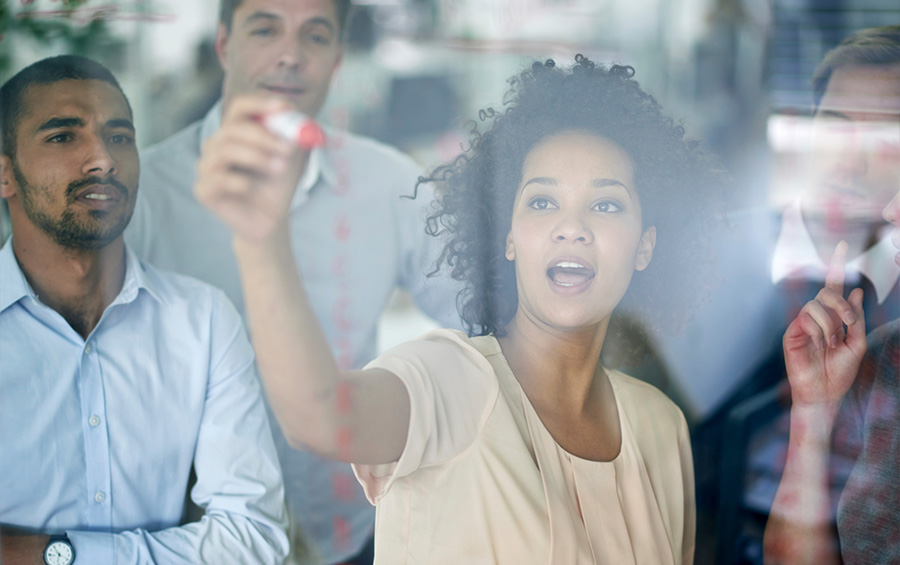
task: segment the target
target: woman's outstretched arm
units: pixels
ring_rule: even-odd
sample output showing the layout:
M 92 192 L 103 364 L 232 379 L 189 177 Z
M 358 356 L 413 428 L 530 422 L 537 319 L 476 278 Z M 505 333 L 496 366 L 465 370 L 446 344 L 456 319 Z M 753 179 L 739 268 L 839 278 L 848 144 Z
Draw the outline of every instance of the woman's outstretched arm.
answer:
M 385 370 L 340 371 L 307 298 L 290 244 L 288 215 L 294 191 L 309 155 L 270 133 L 261 124 L 258 117 L 291 109 L 286 102 L 255 96 L 236 98 L 225 112 L 220 130 L 204 144 L 195 190 L 196 197 L 234 230 L 234 250 L 242 279 L 248 322 L 262 378 L 270 403 L 288 441 L 295 446 L 305 446 L 325 456 L 347 462 L 373 464 L 397 461 L 403 450 L 409 426 L 410 401 L 400 378 Z
M 833 255 L 825 286 L 813 300 L 807 303 L 786 331 L 783 342 L 786 366 L 792 397 L 789 446 L 783 475 L 771 510 L 764 537 L 765 563 L 825 565 L 840 562 L 839 548 L 830 509 L 831 505 L 828 481 L 828 462 L 832 434 L 840 403 L 854 381 L 866 348 L 865 324 L 862 306 L 862 290 L 856 288 L 845 301 L 842 296 L 847 244 L 841 241 Z

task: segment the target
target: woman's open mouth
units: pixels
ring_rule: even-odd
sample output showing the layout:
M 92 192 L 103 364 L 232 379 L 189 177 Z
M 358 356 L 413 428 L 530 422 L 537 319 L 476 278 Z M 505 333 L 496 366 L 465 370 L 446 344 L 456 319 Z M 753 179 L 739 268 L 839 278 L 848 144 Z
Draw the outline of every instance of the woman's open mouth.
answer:
M 547 271 L 547 275 L 553 284 L 564 289 L 574 289 L 585 286 L 595 277 L 596 273 L 592 268 L 578 261 L 570 260 L 559 260 L 550 267 Z

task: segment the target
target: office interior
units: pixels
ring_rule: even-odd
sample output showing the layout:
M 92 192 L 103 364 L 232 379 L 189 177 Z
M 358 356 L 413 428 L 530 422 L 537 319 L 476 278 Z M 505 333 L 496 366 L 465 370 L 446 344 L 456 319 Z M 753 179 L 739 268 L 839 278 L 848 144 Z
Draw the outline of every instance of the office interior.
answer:
M 551 58 L 565 66 L 580 52 L 597 62 L 631 64 L 640 83 L 699 140 L 721 158 L 735 180 L 725 198 L 730 211 L 764 207 L 776 210 L 796 199 L 811 120 L 810 76 L 825 52 L 849 34 L 866 27 L 900 24 L 900 4 L 895 0 L 355 0 L 346 31 L 344 56 L 320 120 L 390 144 L 412 155 L 425 170 L 452 159 L 465 147 L 472 120 L 486 107 L 501 108 L 508 78 L 536 60 Z M 150 147 L 203 116 L 219 97 L 222 76 L 213 47 L 219 0 L 0 0 L 0 83 L 38 58 L 65 53 L 83 54 L 101 61 L 116 74 L 132 104 L 140 148 Z M 754 431 L 772 418 L 782 401 L 769 389 L 751 398 L 731 399 L 742 383 L 725 373 L 712 381 L 667 368 L 666 352 L 656 351 L 650 361 L 610 353 L 611 361 L 629 368 L 662 389 L 679 404 L 695 432 L 715 417 L 728 423 L 723 433 L 730 434 L 721 449 L 696 455 L 712 460 L 698 466 L 698 477 L 714 485 L 698 492 L 697 563 L 761 563 L 761 531 L 777 482 L 761 476 L 748 454 Z M 416 311 L 408 297 L 398 293 L 381 323 L 381 349 L 414 337 L 435 326 Z M 0 220 L 0 240 L 10 233 L 5 205 Z M 725 500 L 718 493 L 736 490 L 743 494 Z

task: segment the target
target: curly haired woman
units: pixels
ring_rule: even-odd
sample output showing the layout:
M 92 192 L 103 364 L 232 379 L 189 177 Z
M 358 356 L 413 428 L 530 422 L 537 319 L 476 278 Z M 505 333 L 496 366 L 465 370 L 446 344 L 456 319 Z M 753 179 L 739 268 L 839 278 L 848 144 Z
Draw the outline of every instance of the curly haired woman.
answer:
M 473 337 L 451 330 L 438 330 L 383 354 L 361 371 L 339 371 L 307 301 L 289 247 L 284 209 L 291 190 L 278 183 L 278 171 L 289 152 L 262 130 L 253 116 L 280 108 L 278 103 L 253 98 L 234 105 L 221 130 L 260 144 L 258 165 L 244 155 L 230 160 L 225 137 L 207 149 L 196 191 L 203 201 L 232 225 L 260 368 L 273 409 L 291 442 L 352 464 L 376 510 L 376 563 L 691 563 L 694 543 L 693 473 L 687 428 L 681 411 L 657 389 L 598 363 L 612 314 L 626 296 L 651 314 L 665 311 L 670 322 L 690 305 L 697 269 L 678 264 L 676 251 L 704 244 L 708 217 L 700 204 L 719 189 L 725 177 L 634 80 L 631 67 L 601 67 L 580 56 L 570 70 L 539 62 L 513 79 L 504 112 L 485 110 L 481 116 L 492 123 L 485 133 L 475 132 L 467 152 L 431 175 L 439 196 L 428 230 L 449 233 L 441 261 L 468 286 L 460 297 L 460 311 Z

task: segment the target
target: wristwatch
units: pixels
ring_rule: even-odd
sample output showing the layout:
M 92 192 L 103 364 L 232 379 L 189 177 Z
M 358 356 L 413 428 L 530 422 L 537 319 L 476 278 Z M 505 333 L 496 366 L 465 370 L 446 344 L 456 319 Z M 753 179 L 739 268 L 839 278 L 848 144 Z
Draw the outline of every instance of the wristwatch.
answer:
M 69 565 L 73 563 L 75 559 L 75 551 L 67 536 L 66 534 L 50 536 L 49 541 L 43 553 L 43 560 L 46 565 Z

